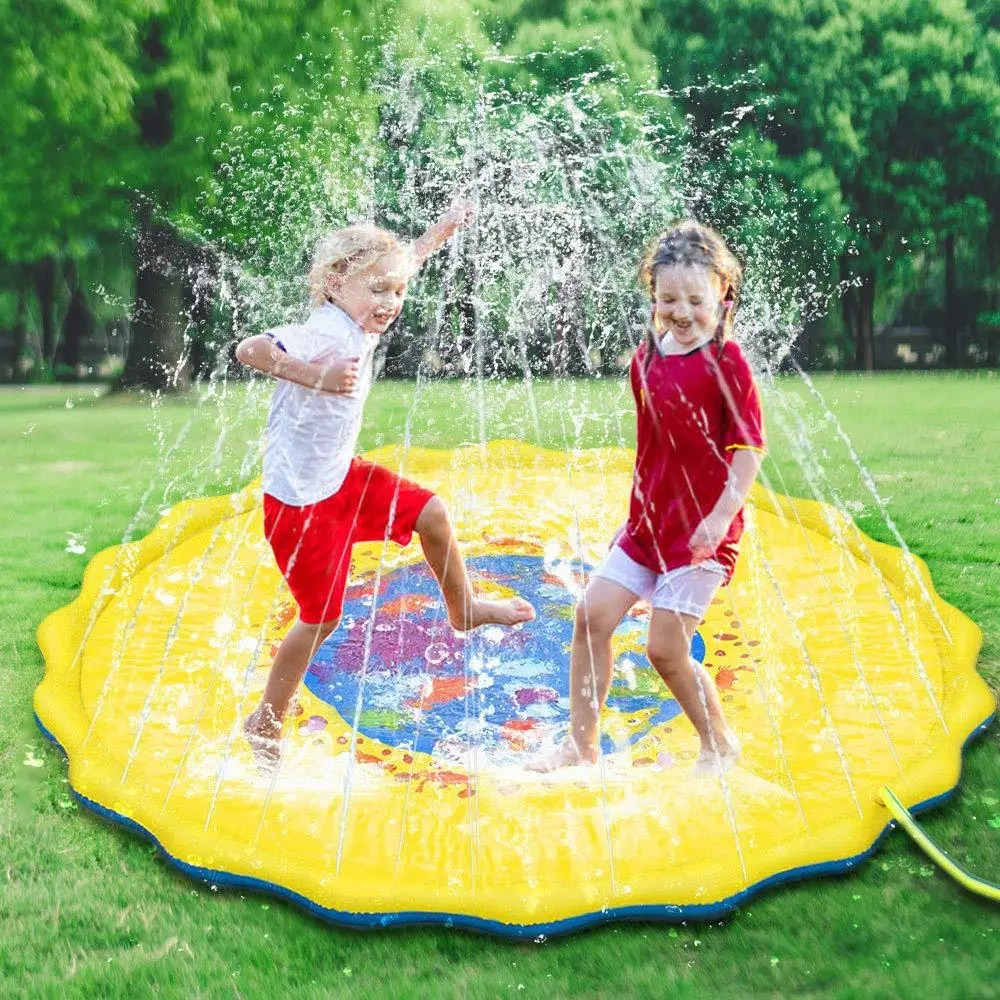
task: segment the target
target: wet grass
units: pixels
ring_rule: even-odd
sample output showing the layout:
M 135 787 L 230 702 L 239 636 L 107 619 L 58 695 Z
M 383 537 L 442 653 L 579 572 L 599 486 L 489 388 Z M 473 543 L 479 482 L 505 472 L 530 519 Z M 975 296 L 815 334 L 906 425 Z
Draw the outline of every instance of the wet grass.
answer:
M 896 833 L 856 874 L 769 891 L 725 922 L 698 926 L 637 925 L 604 928 L 541 946 L 513 944 L 442 928 L 357 934 L 322 925 L 293 907 L 258 896 L 212 891 L 171 872 L 144 841 L 81 810 L 68 794 L 65 763 L 34 729 L 29 701 L 44 667 L 33 634 L 42 617 L 74 598 L 87 559 L 101 548 L 148 529 L 162 508 L 186 496 L 228 491 L 251 477 L 265 401 L 263 387 L 236 386 L 206 399 L 192 395 L 156 405 L 140 397 L 97 398 L 91 388 L 0 389 L 0 455 L 3 459 L 0 644 L 0 994 L 31 997 L 104 995 L 490 998 L 508 994 L 550 997 L 894 997 L 997 997 L 998 911 L 960 891 Z M 823 405 L 799 382 L 783 380 L 767 400 L 772 451 L 764 472 L 776 487 L 800 495 L 838 496 L 877 539 L 894 541 L 885 513 L 914 551 L 927 560 L 940 593 L 979 623 L 986 637 L 979 670 L 1000 688 L 1000 377 L 908 374 L 897 376 L 826 376 L 815 380 Z M 435 383 L 416 393 L 413 384 L 379 384 L 368 405 L 362 448 L 400 440 L 407 431 L 414 444 L 445 447 L 496 437 L 524 438 L 550 447 L 616 445 L 634 440 L 631 400 L 617 381 L 488 385 Z M 924 818 L 925 826 L 964 864 L 988 877 L 1000 878 L 1000 737 L 996 726 L 968 750 L 964 783 L 949 804 Z M 841 440 L 837 420 L 873 478 L 867 483 Z M 806 431 L 815 450 L 802 449 Z

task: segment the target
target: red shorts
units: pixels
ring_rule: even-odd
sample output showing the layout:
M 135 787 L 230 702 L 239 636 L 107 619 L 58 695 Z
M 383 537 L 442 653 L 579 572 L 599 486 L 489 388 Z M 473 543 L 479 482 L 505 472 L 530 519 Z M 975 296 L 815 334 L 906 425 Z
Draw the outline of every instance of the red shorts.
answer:
M 340 489 L 330 497 L 306 506 L 291 506 L 268 494 L 264 494 L 264 531 L 278 565 L 300 609 L 300 621 L 310 624 L 331 621 L 340 617 L 349 568 L 352 546 L 356 543 L 390 539 L 403 547 L 408 544 L 421 511 L 435 494 L 377 465 L 355 457 Z

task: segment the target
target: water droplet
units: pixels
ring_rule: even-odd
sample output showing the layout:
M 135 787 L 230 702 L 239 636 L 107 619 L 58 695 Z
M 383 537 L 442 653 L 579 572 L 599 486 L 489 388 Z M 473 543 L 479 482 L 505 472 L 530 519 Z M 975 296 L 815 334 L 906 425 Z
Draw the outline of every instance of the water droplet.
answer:
M 76 555 L 81 555 L 86 553 L 86 546 L 84 538 L 73 533 L 69 533 L 67 537 L 67 543 L 64 549 L 65 552 Z

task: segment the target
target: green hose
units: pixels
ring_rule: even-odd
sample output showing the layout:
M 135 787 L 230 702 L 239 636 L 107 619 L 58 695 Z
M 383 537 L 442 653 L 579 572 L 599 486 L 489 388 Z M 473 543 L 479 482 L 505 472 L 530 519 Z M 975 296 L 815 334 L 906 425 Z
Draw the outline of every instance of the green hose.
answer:
M 903 827 L 922 850 L 940 867 L 965 888 L 976 894 L 995 901 L 1000 901 L 1000 885 L 975 877 L 950 859 L 946 853 L 919 827 L 911 813 L 888 787 L 883 787 L 877 797 L 885 805 L 899 825 Z

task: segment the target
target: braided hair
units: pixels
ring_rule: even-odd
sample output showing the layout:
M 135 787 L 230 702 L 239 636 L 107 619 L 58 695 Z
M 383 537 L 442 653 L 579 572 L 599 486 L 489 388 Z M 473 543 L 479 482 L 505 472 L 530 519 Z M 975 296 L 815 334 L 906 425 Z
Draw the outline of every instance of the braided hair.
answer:
M 720 359 L 726 337 L 731 331 L 739 298 L 743 269 L 722 238 L 716 231 L 693 220 L 681 220 L 653 240 L 643 258 L 640 269 L 640 278 L 650 295 L 651 302 L 655 302 L 656 268 L 677 265 L 692 267 L 697 266 L 709 268 L 719 279 L 723 290 L 722 314 L 712 339 L 716 349 L 716 357 Z M 646 347 L 644 368 L 648 370 L 655 348 L 653 325 L 650 321 L 647 325 L 644 340 Z

